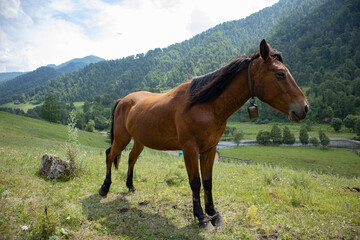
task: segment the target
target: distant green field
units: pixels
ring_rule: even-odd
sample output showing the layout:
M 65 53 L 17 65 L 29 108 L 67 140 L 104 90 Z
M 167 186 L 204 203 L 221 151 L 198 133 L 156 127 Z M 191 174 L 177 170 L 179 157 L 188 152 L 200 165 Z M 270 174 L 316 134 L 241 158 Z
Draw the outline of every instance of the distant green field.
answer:
M 20 109 L 24 111 L 26 113 L 28 110 L 42 105 L 42 103 L 37 105 L 34 105 L 30 103 L 26 103 L 16 104 L 12 102 L 10 103 L 8 103 L 0 105 L 0 107 L 7 108 Z
M 24 111 L 25 113 L 30 109 L 32 109 L 38 106 L 41 106 L 42 104 L 43 103 L 35 105 L 30 103 L 26 103 L 16 104 L 12 102 L 10 103 L 8 103 L 0 105 L 0 107 L 7 108 L 20 109 Z M 82 107 L 84 104 L 83 100 L 82 102 L 74 102 L 74 105 L 77 111 L 82 111 Z
M 222 155 L 252 160 L 255 164 L 267 164 L 275 166 L 289 167 L 293 169 L 300 169 L 315 173 L 323 173 L 346 176 L 355 176 L 360 177 L 360 157 L 353 151 L 347 149 L 333 148 L 328 148 L 324 149 L 320 147 L 289 147 L 267 146 L 246 146 L 236 148 L 219 150 L 221 155 Z
M 97 192 L 105 177 L 105 159 L 104 152 L 108 145 L 106 138 L 98 134 L 79 131 L 80 150 L 75 160 L 83 165 L 83 171 L 78 177 L 65 181 L 47 181 L 38 174 L 42 153 L 54 153 L 64 158 L 64 147 L 67 137 L 67 127 L 6 113 L 0 112 L 0 239 L 170 239 L 190 239 L 195 240 L 218 239 L 357 239 L 360 235 L 360 210 L 359 193 L 354 189 L 360 186 L 360 177 L 347 177 L 314 173 L 284 164 L 294 158 L 313 159 L 317 156 L 326 165 L 326 160 L 346 162 L 352 155 L 343 151 L 300 148 L 277 148 L 273 147 L 255 148 L 250 147 L 242 148 L 240 157 L 254 159 L 277 159 L 281 165 L 270 161 L 268 165 L 221 163 L 214 164 L 213 183 L 213 192 L 215 207 L 223 216 L 226 226 L 213 232 L 207 232 L 199 228 L 193 218 L 191 193 L 183 159 L 158 151 L 154 151 L 146 148 L 138 160 L 134 173 L 134 184 L 137 189 L 137 194 L 129 194 L 125 185 L 127 170 L 127 156 L 130 151 L 125 151 L 117 172 L 113 170 L 113 174 L 111 190 L 106 198 L 100 197 Z M 359 168 L 351 159 L 351 168 Z
M 298 138 L 299 133 L 300 129 L 304 124 L 303 122 L 293 123 L 289 121 L 288 123 L 276 123 L 262 124 L 248 123 L 232 122 L 228 122 L 227 126 L 231 127 L 235 127 L 245 133 L 244 139 L 252 140 L 256 139 L 256 135 L 260 130 L 264 130 L 271 131 L 272 125 L 277 124 L 282 130 L 286 126 L 288 126 L 291 132 Z M 328 124 L 314 124 L 311 128 L 309 135 L 310 137 L 315 136 L 313 137 L 318 137 L 319 129 L 325 132 L 329 138 L 340 138 L 351 139 L 357 135 L 351 132 L 343 126 L 341 130 L 337 132 Z

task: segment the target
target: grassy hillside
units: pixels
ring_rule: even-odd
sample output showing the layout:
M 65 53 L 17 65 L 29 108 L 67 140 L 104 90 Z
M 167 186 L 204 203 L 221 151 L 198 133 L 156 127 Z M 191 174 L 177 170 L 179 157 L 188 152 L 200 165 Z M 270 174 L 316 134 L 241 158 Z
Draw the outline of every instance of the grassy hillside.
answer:
M 182 159 L 157 151 L 145 149 L 135 168 L 134 183 L 138 190 L 138 194 L 128 194 L 125 185 L 127 163 L 125 155 L 120 163 L 119 172 L 113 173 L 113 185 L 107 198 L 100 197 L 97 192 L 105 176 L 104 150 L 108 145 L 100 135 L 84 133 L 80 132 L 81 153 L 77 159 L 83 163 L 85 171 L 77 178 L 67 181 L 46 181 L 37 174 L 42 154 L 48 152 L 57 152 L 62 156 L 62 147 L 66 139 L 66 127 L 3 113 L 0 112 L 0 204 L 2 208 L 0 212 L 0 235 L 2 239 L 38 239 L 43 235 L 52 239 L 239 239 L 357 239 L 360 234 L 360 210 L 359 193 L 351 191 L 353 187 L 360 187 L 359 178 L 346 178 L 329 175 L 315 175 L 282 167 L 223 163 L 215 164 L 213 190 L 216 207 L 222 214 L 227 226 L 210 233 L 199 229 L 193 219 L 191 195 L 184 164 Z M 263 151 L 262 147 L 256 151 Z

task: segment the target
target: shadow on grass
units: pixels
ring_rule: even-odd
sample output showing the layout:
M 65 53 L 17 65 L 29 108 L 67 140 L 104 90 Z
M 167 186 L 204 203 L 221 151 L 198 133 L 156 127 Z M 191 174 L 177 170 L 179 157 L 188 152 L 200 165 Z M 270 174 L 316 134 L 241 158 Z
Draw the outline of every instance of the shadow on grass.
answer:
M 98 232 L 100 232 L 115 236 L 128 237 L 131 239 L 204 239 L 199 235 L 200 231 L 195 223 L 186 226 L 182 228 L 177 227 L 167 218 L 157 213 L 150 213 L 146 211 L 148 202 L 142 202 L 137 205 L 132 204 L 126 199 L 127 193 L 122 193 L 114 200 L 108 201 L 97 194 L 92 195 L 82 200 L 82 206 L 84 214 L 87 214 L 88 221 L 94 221 L 94 225 Z

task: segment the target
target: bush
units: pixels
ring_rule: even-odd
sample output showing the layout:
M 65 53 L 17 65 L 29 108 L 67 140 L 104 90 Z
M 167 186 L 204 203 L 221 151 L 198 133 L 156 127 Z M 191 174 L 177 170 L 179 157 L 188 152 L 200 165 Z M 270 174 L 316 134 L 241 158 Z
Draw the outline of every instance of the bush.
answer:
M 91 119 L 90 119 L 88 123 L 86 125 L 85 130 L 89 132 L 93 132 L 95 129 L 95 121 Z
M 307 145 L 309 142 L 309 137 L 307 129 L 304 127 L 303 126 L 300 130 L 299 136 L 300 140 L 300 141 L 303 145 Z
M 349 115 L 351 114 L 347 115 L 345 119 L 344 118 L 343 122 L 346 128 L 350 129 L 351 131 L 355 131 L 355 124 L 357 117 L 353 115 Z
M 237 130 L 233 131 L 233 139 L 234 141 L 237 145 L 238 147 L 240 142 L 243 138 L 244 136 L 244 133 L 240 130 Z
M 360 118 L 357 118 L 355 121 L 354 127 L 355 133 L 358 135 L 356 136 L 360 136 Z
M 283 131 L 283 143 L 286 144 L 291 144 L 291 145 L 295 143 L 295 138 L 294 134 L 291 133 L 289 128 L 286 125 Z
M 281 130 L 278 126 L 279 125 L 273 125 L 272 130 L 271 128 L 270 136 L 271 138 L 273 143 L 276 144 L 281 144 L 283 141 L 282 137 Z
M 333 118 L 330 123 L 330 124 L 334 129 L 337 133 L 341 128 L 342 126 L 342 120 L 339 118 Z
M 263 130 L 259 131 L 259 132 L 256 137 L 256 140 L 258 144 L 266 145 L 270 144 L 271 141 L 270 132 Z
M 318 138 L 314 137 L 311 137 L 309 141 L 310 141 L 310 143 L 316 147 L 320 144 L 320 140 L 319 142 Z
M 320 130 L 319 133 L 319 139 L 322 146 L 325 147 L 328 145 L 329 145 L 330 141 L 330 140 L 323 131 Z

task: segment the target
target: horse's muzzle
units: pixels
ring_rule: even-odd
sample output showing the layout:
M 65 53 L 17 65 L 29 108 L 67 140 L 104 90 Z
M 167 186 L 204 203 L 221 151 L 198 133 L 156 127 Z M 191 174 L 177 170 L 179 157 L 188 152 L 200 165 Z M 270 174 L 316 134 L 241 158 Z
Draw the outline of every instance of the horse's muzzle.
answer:
M 309 107 L 306 103 L 305 106 L 299 109 L 294 110 L 290 111 L 289 117 L 289 121 L 290 120 L 294 122 L 297 122 L 305 118 L 309 110 Z

